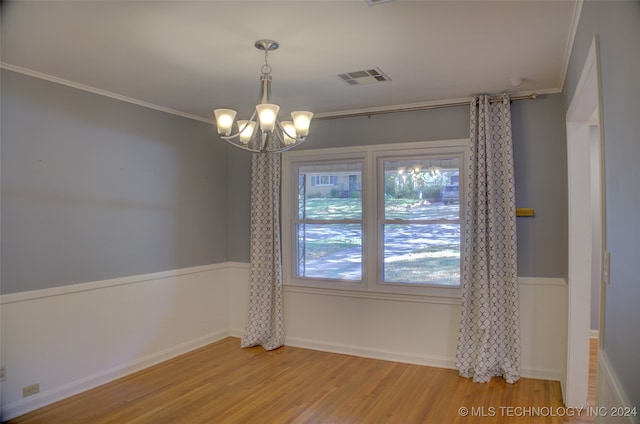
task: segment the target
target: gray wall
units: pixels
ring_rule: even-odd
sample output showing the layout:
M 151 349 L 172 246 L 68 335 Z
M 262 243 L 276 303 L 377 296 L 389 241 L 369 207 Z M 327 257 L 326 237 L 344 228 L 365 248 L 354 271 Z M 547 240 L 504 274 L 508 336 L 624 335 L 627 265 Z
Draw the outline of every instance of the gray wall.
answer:
M 249 263 L 250 204 L 250 177 L 251 153 L 236 148 L 230 147 L 228 154 L 228 195 L 227 199 L 228 205 L 228 240 L 227 249 L 228 259 L 231 261 Z
M 512 129 L 514 144 L 514 152 L 517 207 L 534 207 L 535 218 L 521 217 L 517 219 L 518 255 L 518 275 L 530 277 L 566 277 L 568 256 L 567 163 L 566 136 L 562 95 L 550 95 L 533 100 L 517 101 L 512 103 Z
M 208 124 L 197 122 L 3 70 L 2 89 L 2 290 L 7 293 L 225 261 L 249 262 L 249 180 L 250 154 L 221 144 Z M 519 276 L 565 277 L 567 252 L 566 219 L 566 147 L 561 95 L 551 95 L 532 101 L 516 101 L 512 106 L 517 205 L 536 208 L 536 218 L 518 218 Z M 465 106 L 427 111 L 319 121 L 315 121 L 305 149 L 468 137 L 469 112 Z
M 606 247 L 611 253 L 611 284 L 605 289 L 604 349 L 632 405 L 640 405 L 640 367 L 637 362 L 640 349 L 640 307 L 636 304 L 640 298 L 640 257 L 638 245 L 640 241 L 640 226 L 638 218 L 640 211 L 640 110 L 638 104 L 640 97 L 640 1 L 589 1 L 584 3 L 565 84 L 565 106 L 569 106 L 594 36 L 599 36 L 600 49 L 604 139 L 606 207 Z
M 1 208 L 2 290 L 4 294 L 226 261 L 227 233 L 227 147 L 219 141 L 210 125 L 108 98 L 12 72 L 2 70 L 1 137 Z
M 518 218 L 518 272 L 520 276 L 547 277 L 567 277 L 567 202 L 566 141 L 563 110 L 563 100 L 561 94 L 542 97 L 534 101 L 517 101 L 512 104 L 512 112 L 516 185 L 516 197 L 518 206 L 535 208 L 536 218 Z M 427 111 L 389 114 L 376 116 L 313 121 L 309 140 L 298 149 L 310 149 L 403 142 L 464 138 L 469 136 L 469 107 L 454 107 Z M 249 165 L 248 154 L 241 152 L 231 156 L 229 173 L 230 213 L 230 260 L 247 262 L 249 257 L 249 218 L 245 213 L 249 208 L 249 197 L 239 195 L 249 191 Z

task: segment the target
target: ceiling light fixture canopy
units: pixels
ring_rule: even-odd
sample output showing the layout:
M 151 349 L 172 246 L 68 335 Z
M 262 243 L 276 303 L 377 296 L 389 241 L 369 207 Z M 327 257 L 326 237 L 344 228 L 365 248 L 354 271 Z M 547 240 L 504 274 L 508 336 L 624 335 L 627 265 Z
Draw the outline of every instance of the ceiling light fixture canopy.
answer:
M 214 109 L 214 113 L 218 134 L 225 140 L 236 147 L 253 152 L 260 152 L 279 153 L 290 149 L 306 141 L 309 132 L 309 128 L 313 113 L 306 111 L 295 111 L 291 113 L 292 121 L 280 121 L 277 116 L 280 106 L 271 103 L 271 67 L 268 63 L 268 52 L 279 48 L 279 43 L 273 40 L 264 39 L 255 42 L 255 48 L 265 51 L 265 64 L 261 67 L 260 88 L 258 100 L 255 110 L 249 119 L 236 121 L 236 132 L 232 133 L 234 122 L 237 112 L 231 109 Z

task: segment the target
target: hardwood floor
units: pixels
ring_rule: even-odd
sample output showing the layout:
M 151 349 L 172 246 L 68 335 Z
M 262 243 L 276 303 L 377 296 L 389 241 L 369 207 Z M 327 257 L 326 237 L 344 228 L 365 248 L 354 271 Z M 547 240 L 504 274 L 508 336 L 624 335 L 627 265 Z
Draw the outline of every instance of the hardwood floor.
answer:
M 588 402 L 589 406 L 594 407 L 596 404 L 596 392 L 598 352 L 598 338 L 591 338 L 590 341 L 589 375 L 588 388 Z
M 496 377 L 487 384 L 476 384 L 457 375 L 458 371 L 370 359 L 289 347 L 267 352 L 260 348 L 240 349 L 239 338 L 228 338 L 121 379 L 11 420 L 9 424 L 134 423 L 325 423 L 347 424 L 356 423 L 481 423 L 485 424 L 496 423 L 593 423 L 592 417 L 564 417 L 559 382 L 530 379 L 522 379 L 513 386 Z

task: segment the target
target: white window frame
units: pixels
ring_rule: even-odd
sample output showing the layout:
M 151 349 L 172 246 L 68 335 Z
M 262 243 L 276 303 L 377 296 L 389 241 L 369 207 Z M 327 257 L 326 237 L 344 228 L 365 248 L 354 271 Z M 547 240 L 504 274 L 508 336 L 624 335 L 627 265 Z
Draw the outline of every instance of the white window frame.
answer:
M 383 172 L 378 172 L 378 167 L 382 160 L 399 156 L 458 156 L 460 160 L 460 182 L 466 181 L 466 171 L 469 158 L 469 139 L 433 141 L 308 150 L 295 150 L 282 153 L 282 203 L 281 207 L 282 221 L 281 229 L 282 233 L 283 282 L 286 289 L 297 291 L 313 290 L 344 295 L 348 292 L 355 296 L 376 297 L 376 295 L 399 297 L 460 298 L 460 286 L 422 285 L 394 283 L 385 283 L 381 282 L 382 270 L 381 251 L 382 247 L 380 223 L 384 212 L 378 189 Z M 298 176 L 296 170 L 299 165 L 328 162 L 362 160 L 362 281 L 328 280 L 296 277 L 296 245 L 294 225 L 297 202 L 297 186 Z M 460 184 L 460 246 L 461 256 L 464 249 L 464 211 L 465 185 Z M 372 184 L 366 184 L 366 181 L 376 181 Z

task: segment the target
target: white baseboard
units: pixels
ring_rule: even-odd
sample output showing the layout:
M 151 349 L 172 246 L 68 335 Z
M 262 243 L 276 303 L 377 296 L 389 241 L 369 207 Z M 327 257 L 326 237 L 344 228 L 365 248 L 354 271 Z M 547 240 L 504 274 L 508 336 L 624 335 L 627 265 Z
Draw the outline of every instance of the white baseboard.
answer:
M 374 349 L 353 345 L 337 343 L 329 343 L 308 339 L 296 337 L 286 337 L 285 345 L 295 347 L 320 351 L 348 355 L 420 365 L 452 369 L 456 369 L 454 358 L 440 356 L 426 355 L 421 355 L 396 351 L 379 349 Z M 561 369 L 539 368 L 523 367 L 521 373 L 523 378 L 528 378 L 558 381 Z M 240 338 L 245 334 L 243 329 L 236 328 L 230 330 L 229 336 Z
M 635 414 L 640 414 L 640 407 L 637 405 L 632 405 L 627 396 L 611 364 L 605 351 L 599 349 L 598 356 L 597 389 L 596 407 L 606 412 L 599 416 L 597 422 L 601 424 L 616 424 L 620 423 L 629 424 L 640 424 L 640 417 L 637 415 L 625 414 L 625 412 L 633 411 L 635 406 Z M 626 416 L 614 416 L 611 412 L 613 407 L 619 413 L 615 415 L 628 415 Z
M 286 337 L 285 344 L 289 346 L 315 350 L 319 351 L 335 353 L 389 361 L 436 367 L 442 368 L 455 369 L 455 362 L 453 358 L 424 355 L 420 355 L 413 353 L 370 348 L 353 345 L 338 343 L 330 343 L 322 342 L 296 337 Z
M 244 329 L 236 328 L 234 328 L 229 331 L 229 336 L 238 338 L 242 338 L 244 334 Z
M 208 335 L 141 358 L 86 377 L 40 393 L 34 396 L 17 401 L 2 407 L 2 420 L 11 419 L 37 409 L 51 404 L 118 379 L 186 353 L 222 339 L 230 335 L 226 331 L 220 331 Z
M 429 355 L 422 355 L 397 351 L 379 349 L 365 348 L 360 346 L 337 343 L 326 343 L 302 338 L 290 337 L 286 337 L 285 345 L 289 346 L 341 354 L 412 364 L 434 367 L 452 369 L 456 369 L 455 364 L 455 358 Z M 527 368 L 522 368 L 521 373 L 523 378 L 529 378 L 551 380 L 557 380 L 561 371 L 557 369 Z

